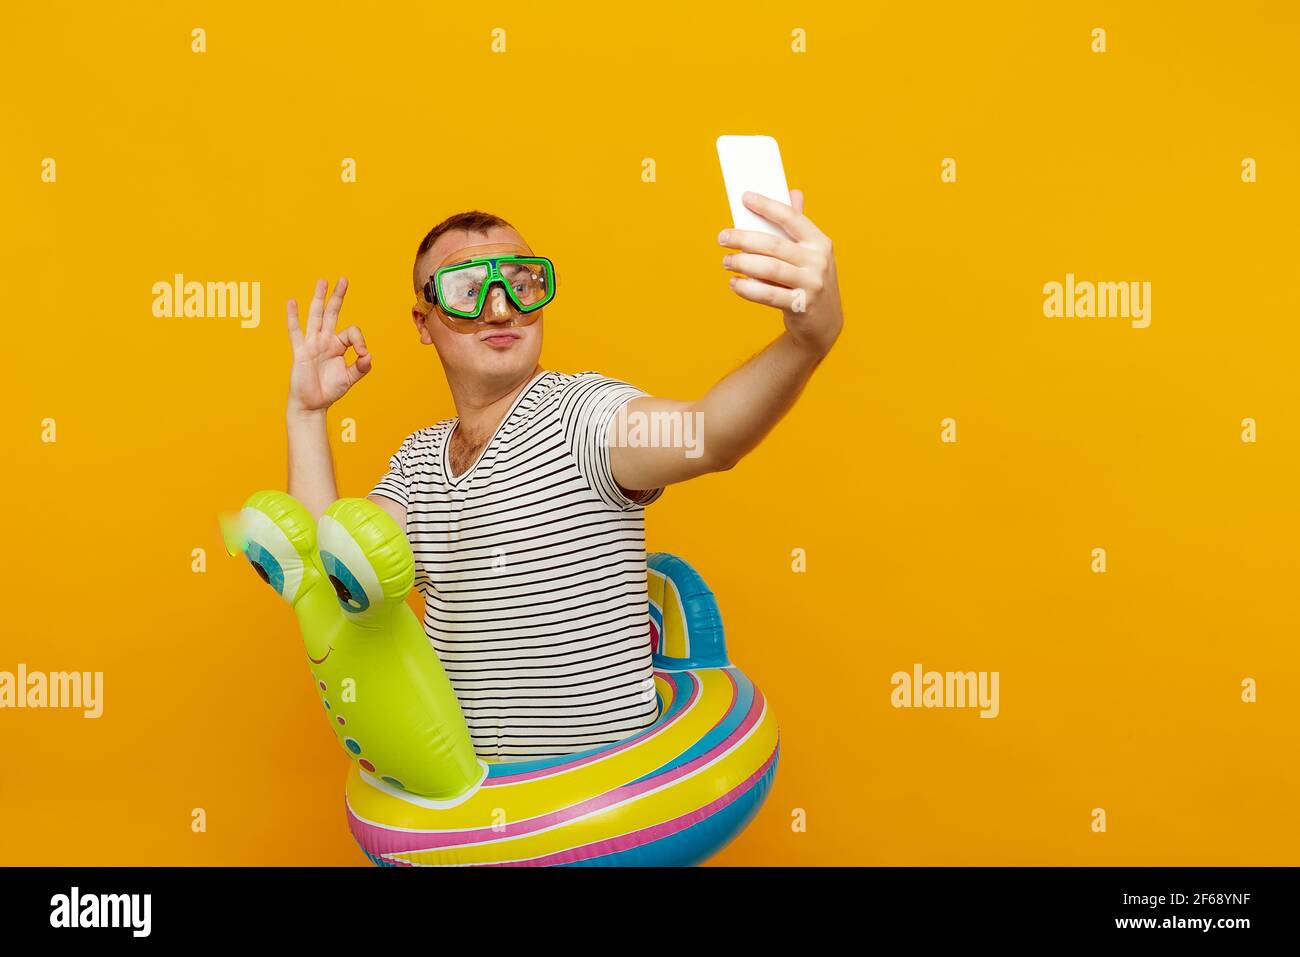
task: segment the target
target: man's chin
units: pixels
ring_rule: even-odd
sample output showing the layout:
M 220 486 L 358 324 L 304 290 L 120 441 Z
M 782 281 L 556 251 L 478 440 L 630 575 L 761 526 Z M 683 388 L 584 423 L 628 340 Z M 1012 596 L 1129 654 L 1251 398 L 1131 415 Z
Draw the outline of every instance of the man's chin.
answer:
M 497 382 L 510 382 L 523 381 L 537 368 L 538 356 L 524 347 L 521 341 L 512 346 L 504 349 L 483 346 L 482 351 L 476 358 L 473 371 L 479 377 Z

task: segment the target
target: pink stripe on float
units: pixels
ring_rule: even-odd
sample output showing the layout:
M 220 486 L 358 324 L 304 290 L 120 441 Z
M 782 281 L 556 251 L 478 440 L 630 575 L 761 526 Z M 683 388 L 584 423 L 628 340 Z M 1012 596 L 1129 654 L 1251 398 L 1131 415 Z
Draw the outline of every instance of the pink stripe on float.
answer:
M 624 785 L 576 804 L 521 822 L 504 824 L 499 830 L 488 828 L 442 831 L 431 830 L 399 831 L 361 820 L 348 806 L 349 822 L 354 835 L 364 847 L 383 846 L 389 852 L 409 852 L 496 842 L 551 829 L 611 806 L 633 800 L 641 795 L 667 787 L 707 764 L 745 738 L 764 713 L 765 699 L 756 687 L 755 694 L 745 718 L 729 735 L 708 751 L 669 772 L 632 784 Z M 728 673 L 734 705 L 737 689 L 735 679 Z M 729 707 L 719 723 L 731 712 Z
M 659 724 L 652 725 L 643 732 L 596 754 L 532 771 L 489 777 L 482 783 L 484 788 L 503 786 L 548 777 L 596 762 L 626 750 L 646 740 L 652 739 L 679 721 L 696 703 L 701 693 L 701 683 L 694 672 L 686 672 L 692 683 L 690 692 L 684 705 L 672 718 Z M 733 678 L 733 702 L 734 698 L 734 682 Z
M 708 818 L 734 801 L 752 788 L 771 767 L 776 757 L 776 748 L 762 766 L 731 791 L 700 809 L 666 822 L 613 838 L 531 859 L 480 865 L 497 867 L 514 866 L 551 866 L 599 857 L 651 844 L 680 832 Z

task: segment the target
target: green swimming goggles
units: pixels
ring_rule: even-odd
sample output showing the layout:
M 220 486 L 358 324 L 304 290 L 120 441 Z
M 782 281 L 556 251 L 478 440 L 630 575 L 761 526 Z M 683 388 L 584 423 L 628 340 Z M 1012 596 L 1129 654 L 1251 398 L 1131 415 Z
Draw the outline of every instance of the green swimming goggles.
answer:
M 514 306 L 522 314 L 532 313 L 549 303 L 555 296 L 555 273 L 553 263 L 545 257 L 505 255 L 481 257 L 438 268 L 422 289 L 427 305 L 435 305 L 451 320 L 473 321 L 481 315 L 491 285 L 499 283 Z

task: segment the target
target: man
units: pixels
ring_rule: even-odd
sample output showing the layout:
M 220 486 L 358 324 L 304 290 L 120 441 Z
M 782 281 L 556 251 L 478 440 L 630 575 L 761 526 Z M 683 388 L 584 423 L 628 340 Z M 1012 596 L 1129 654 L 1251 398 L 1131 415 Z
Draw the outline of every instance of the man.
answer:
M 735 466 L 786 413 L 841 331 L 842 317 L 831 241 L 804 215 L 802 194 L 792 190 L 792 206 L 747 192 L 746 206 L 782 228 L 789 239 L 755 231 L 723 230 L 718 244 L 736 251 L 723 258 L 734 291 L 744 299 L 781 310 L 785 329 L 770 345 L 694 402 L 658 398 L 593 372 L 567 376 L 540 366 L 544 307 L 555 295 L 555 269 L 504 219 L 477 211 L 455 215 L 431 230 L 419 247 L 412 276 L 417 299 L 411 315 L 420 342 L 437 350 L 455 404 L 456 416 L 407 436 L 369 497 L 405 529 L 417 561 L 416 586 L 425 598 L 424 626 L 462 703 L 477 754 L 492 761 L 567 754 L 626 737 L 654 721 L 656 710 L 649 645 L 643 510 L 667 485 Z M 304 332 L 294 300 L 288 302 L 288 329 L 294 356 L 288 406 L 289 492 L 318 517 L 338 497 L 326 431 L 326 410 L 371 369 L 371 356 L 358 326 L 336 329 L 348 283 L 340 278 L 326 303 L 327 281 L 318 281 Z M 689 445 L 629 440 L 638 421 L 700 423 L 701 431 Z

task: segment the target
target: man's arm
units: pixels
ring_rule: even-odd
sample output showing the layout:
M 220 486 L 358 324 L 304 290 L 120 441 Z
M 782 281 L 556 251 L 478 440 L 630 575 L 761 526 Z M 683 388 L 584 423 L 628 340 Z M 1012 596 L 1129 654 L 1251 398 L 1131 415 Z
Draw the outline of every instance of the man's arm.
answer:
M 379 506 L 393 518 L 405 533 L 406 527 L 407 509 L 398 502 L 385 496 L 372 493 L 366 496 L 367 500 Z
M 286 414 L 288 441 L 288 493 L 306 507 L 316 520 L 338 497 L 330 447 L 327 434 L 325 409 L 308 411 L 295 408 L 291 401 Z
M 615 433 L 610 436 L 610 464 L 615 480 L 625 489 L 649 489 L 684 481 L 702 474 L 729 469 L 756 446 L 792 407 L 806 383 L 838 337 L 843 319 L 831 241 L 802 213 L 803 197 L 799 191 L 791 191 L 793 207 L 747 192 L 746 206 L 782 227 L 790 239 L 752 231 L 723 230 L 718 243 L 743 252 L 728 255 L 723 265 L 743 275 L 732 280 L 732 289 L 743 298 L 782 310 L 786 331 L 756 356 L 714 386 L 702 399 L 691 403 L 646 396 L 627 403 L 624 420 L 615 419 L 610 431 L 627 428 L 627 441 Z M 675 448 L 635 442 L 637 423 L 652 423 L 664 413 L 683 416 L 680 434 L 696 436 L 697 444 Z M 698 434 L 688 431 L 698 423 Z
M 286 413 L 288 440 L 288 492 L 305 506 L 314 518 L 318 518 L 338 497 L 326 425 L 326 411 L 371 369 L 371 358 L 359 328 L 355 325 L 336 332 L 337 322 L 347 288 L 347 279 L 339 279 L 327 305 L 325 298 L 329 283 L 322 279 L 318 281 L 304 331 L 300 326 L 296 300 L 287 303 L 287 325 L 293 359 Z M 346 353 L 351 347 L 358 358 L 351 366 L 346 363 Z M 405 527 L 404 510 L 401 525 Z
M 330 448 L 326 431 L 325 413 L 301 413 L 291 409 L 287 415 L 288 425 L 289 467 L 288 491 L 317 519 L 338 498 Z M 370 494 L 365 497 L 380 507 L 395 519 L 401 529 L 406 529 L 406 509 L 399 502 L 382 495 Z

